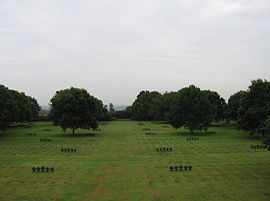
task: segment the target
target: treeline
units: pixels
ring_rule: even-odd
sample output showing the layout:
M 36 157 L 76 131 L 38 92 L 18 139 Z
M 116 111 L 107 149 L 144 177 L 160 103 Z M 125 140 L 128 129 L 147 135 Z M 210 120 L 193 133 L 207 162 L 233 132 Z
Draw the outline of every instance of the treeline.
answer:
M 2 85 L 0 85 L 0 130 L 6 130 L 10 124 L 14 123 L 23 122 L 30 122 L 37 117 L 38 113 L 39 113 L 40 107 L 36 99 L 32 97 L 26 95 L 22 92 L 17 92 L 19 91 L 12 90 Z
M 91 95 L 84 89 L 73 88 L 57 91 L 51 100 L 51 110 L 49 115 L 55 124 L 60 126 L 65 130 L 68 128 L 73 128 L 73 134 L 76 128 L 96 129 L 98 126 L 98 121 L 107 121 L 112 119 L 112 116 L 119 118 L 129 118 L 139 121 L 166 121 L 176 128 L 184 127 L 188 129 L 192 132 L 197 131 L 207 130 L 213 121 L 227 120 L 227 122 L 232 120 L 237 122 L 240 129 L 253 133 L 262 133 L 263 135 L 270 132 L 270 81 L 258 79 L 253 81 L 246 91 L 240 91 L 234 94 L 229 98 L 228 103 L 215 91 L 203 90 L 193 85 L 183 88 L 176 92 L 158 93 L 160 92 L 141 91 L 132 105 L 123 111 L 114 111 L 112 103 L 110 106 L 109 111 L 102 101 Z M 36 118 L 40 109 L 39 105 L 35 99 L 17 91 L 8 89 L 7 87 L 0 85 L 0 129 L 5 130 L 12 122 L 29 122 Z
M 118 111 L 115 113 L 116 117 L 120 118 L 122 117 L 140 121 L 166 121 L 173 125 L 176 128 L 185 127 L 192 132 L 195 130 L 205 130 L 210 126 L 211 122 L 223 120 L 230 121 L 237 121 L 239 128 L 252 133 L 257 133 L 259 132 L 263 134 L 270 131 L 270 83 L 266 80 L 257 79 L 259 80 L 254 80 L 246 91 L 240 91 L 234 94 L 229 98 L 228 103 L 215 91 L 203 90 L 193 85 L 182 89 L 176 92 L 158 93 L 160 92 L 141 91 L 132 105 L 124 111 Z
M 216 92 L 208 90 L 201 90 L 193 85 L 192 85 L 175 92 L 171 92 L 162 94 L 158 92 L 154 91 L 155 92 L 144 91 L 140 92 L 133 104 L 131 108 L 132 114 L 131 118 L 134 120 L 147 121 L 167 121 L 171 124 L 176 128 L 179 128 L 183 126 L 190 130 L 192 132 L 195 130 L 206 130 L 209 126 L 213 120 L 218 121 L 224 119 L 226 104 L 225 100 Z

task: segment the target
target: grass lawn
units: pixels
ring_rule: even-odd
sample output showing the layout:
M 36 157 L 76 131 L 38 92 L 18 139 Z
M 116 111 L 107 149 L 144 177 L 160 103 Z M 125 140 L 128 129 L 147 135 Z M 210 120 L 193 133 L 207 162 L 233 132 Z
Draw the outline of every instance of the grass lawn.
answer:
M 102 123 L 99 131 L 94 131 L 95 135 L 86 136 L 80 135 L 70 136 L 71 130 L 65 133 L 58 127 L 53 126 L 51 122 L 33 123 L 32 128 L 13 128 L 0 135 L 0 200 L 6 201 L 13 200 L 47 200 L 76 201 L 80 200 L 87 201 L 136 201 L 157 200 L 162 201 L 177 200 L 205 200 L 216 201 L 220 200 L 265 201 L 270 201 L 270 152 L 265 149 L 250 149 L 250 145 L 261 145 L 260 138 L 250 137 L 246 134 L 231 127 L 212 126 L 209 131 L 216 131 L 214 135 L 194 135 L 200 139 L 192 142 L 185 139 L 191 135 L 185 130 L 181 129 L 175 130 L 169 125 L 153 122 L 117 121 Z M 56 168 L 54 173 L 33 173 L 31 167 L 47 166 Z M 168 166 L 175 166 L 192 165 L 193 171 L 170 171 Z M 62 153 L 60 148 L 77 148 L 77 153 Z M 172 148 L 173 152 L 156 152 L 157 147 L 167 147 Z M 50 138 L 53 142 L 39 142 L 44 138 Z M 93 131 L 77 130 L 77 133 L 88 133 Z M 26 136 L 30 132 L 37 133 L 37 136 Z M 155 132 L 157 135 L 144 135 L 148 132 Z M 150 131 L 142 130 L 149 127 Z M 42 129 L 52 129 L 46 132 Z

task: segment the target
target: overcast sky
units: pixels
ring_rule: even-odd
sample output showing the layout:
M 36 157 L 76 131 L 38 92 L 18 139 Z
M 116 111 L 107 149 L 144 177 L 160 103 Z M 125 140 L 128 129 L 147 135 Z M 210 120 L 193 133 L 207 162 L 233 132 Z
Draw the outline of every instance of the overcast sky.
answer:
M 240 90 L 246 90 L 251 80 L 259 78 L 270 80 L 270 0 L 115 0 L 0 0 L 0 83 L 10 88 L 23 91 L 28 95 L 35 97 L 41 105 L 46 105 L 57 90 L 68 88 L 72 86 L 87 89 L 91 94 L 102 100 L 106 104 L 111 102 L 115 105 L 124 104 L 131 105 L 140 90 L 174 91 L 193 84 L 203 89 L 209 89 L 217 91 L 222 97 L 227 98 L 234 93 Z

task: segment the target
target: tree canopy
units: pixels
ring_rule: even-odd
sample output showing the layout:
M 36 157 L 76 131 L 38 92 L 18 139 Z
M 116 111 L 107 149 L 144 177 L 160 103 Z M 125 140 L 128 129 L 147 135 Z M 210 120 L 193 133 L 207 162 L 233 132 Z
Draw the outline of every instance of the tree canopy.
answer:
M 98 129 L 98 118 L 102 116 L 102 112 L 104 112 L 103 108 L 103 104 L 99 100 L 92 96 L 84 89 L 75 88 L 71 87 L 70 89 L 66 89 L 58 91 L 56 93 L 50 101 L 51 103 L 51 114 L 54 124 L 61 126 L 63 130 L 65 130 L 70 127 L 75 135 L 75 129 L 79 128 L 86 129 Z
M 226 111 L 226 118 L 229 120 L 234 120 L 234 121 L 238 120 L 239 112 L 239 111 L 243 98 L 245 98 L 246 94 L 246 91 L 240 91 L 236 93 L 232 95 L 231 95 L 228 101 L 228 103 Z
M 170 114 L 169 116 L 169 120 L 173 127 L 178 128 L 183 126 L 190 130 L 192 134 L 194 130 L 199 130 L 207 129 L 211 123 L 212 117 L 213 116 L 211 112 L 209 112 L 209 108 L 211 108 L 211 106 L 206 93 L 202 92 L 197 86 L 192 85 L 182 89 L 178 91 L 176 97 L 173 101 Z
M 16 122 L 29 122 L 36 118 L 39 112 L 40 108 L 40 107 L 36 99 L 14 90 L 12 90 L 2 85 L 0 85 L 0 98 L 1 96 L 0 103 L 0 129 L 2 130 L 6 130 L 9 124 Z
M 133 114 L 132 118 L 135 120 L 140 120 L 144 121 L 154 120 L 154 115 L 155 117 L 154 110 L 153 106 L 154 104 L 155 98 L 161 94 L 155 91 L 153 92 L 145 91 L 141 91 L 134 102 L 132 106 L 133 110 Z
M 220 96 L 217 92 L 208 90 L 203 90 L 202 93 L 204 93 L 209 102 L 211 107 L 209 109 L 212 111 L 209 111 L 212 115 L 213 120 L 217 121 L 221 120 L 225 118 L 225 110 L 227 105 L 226 104 L 225 100 L 221 97 Z
M 259 132 L 264 126 L 265 128 L 265 123 L 266 119 L 270 116 L 270 83 L 266 80 L 257 79 L 259 80 L 253 80 L 246 93 L 241 102 L 238 114 L 239 115 L 238 120 L 240 126 L 242 130 L 248 131 L 252 133 Z
M 192 132 L 195 130 L 207 129 L 213 119 L 217 121 L 224 119 L 224 115 L 226 107 L 226 102 L 217 92 L 208 90 L 203 91 L 193 85 L 190 86 L 182 89 L 177 92 L 167 92 L 162 94 L 157 92 L 141 91 L 134 102 L 131 108 L 132 118 L 136 120 L 147 121 L 151 120 L 166 121 L 170 122 L 175 128 L 179 128 L 183 126 L 187 128 Z

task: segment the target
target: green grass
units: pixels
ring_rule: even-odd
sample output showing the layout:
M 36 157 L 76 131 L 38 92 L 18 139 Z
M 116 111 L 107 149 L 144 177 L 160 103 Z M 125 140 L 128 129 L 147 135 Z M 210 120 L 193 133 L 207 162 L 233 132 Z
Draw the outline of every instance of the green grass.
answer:
M 145 126 L 140 126 L 135 121 L 115 121 L 108 123 L 103 123 L 94 136 L 67 136 L 70 130 L 66 134 L 58 127 L 53 126 L 51 122 L 41 123 L 34 123 L 32 128 L 13 128 L 0 135 L 0 200 L 51 200 L 76 201 L 80 200 L 87 201 L 133 201 L 156 200 L 162 201 L 175 200 L 205 200 L 216 201 L 220 200 L 265 201 L 270 201 L 270 151 L 264 150 L 251 150 L 250 145 L 261 144 L 260 139 L 251 137 L 233 127 L 213 127 L 209 128 L 217 134 L 198 136 L 200 141 L 187 141 L 186 137 L 191 135 L 185 130 L 175 130 L 171 126 L 167 127 L 157 122 L 143 122 Z M 193 171 L 187 172 L 170 172 L 168 167 L 176 165 L 193 165 Z M 33 173 L 31 169 L 34 166 L 51 166 L 55 168 L 55 173 Z M 158 147 L 171 147 L 175 150 L 170 153 L 159 153 L 154 150 Z M 60 148 L 77 148 L 77 153 L 61 153 Z M 54 142 L 39 142 L 40 138 L 52 138 Z M 146 136 L 144 132 L 157 132 L 156 136 Z M 36 132 L 38 136 L 27 136 L 26 132 Z M 43 128 L 51 128 L 52 132 L 44 132 Z M 77 133 L 85 133 L 90 131 L 78 130 Z M 143 128 L 150 128 L 152 131 L 142 131 Z

